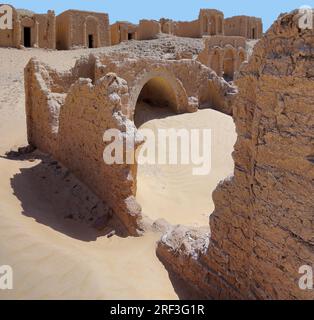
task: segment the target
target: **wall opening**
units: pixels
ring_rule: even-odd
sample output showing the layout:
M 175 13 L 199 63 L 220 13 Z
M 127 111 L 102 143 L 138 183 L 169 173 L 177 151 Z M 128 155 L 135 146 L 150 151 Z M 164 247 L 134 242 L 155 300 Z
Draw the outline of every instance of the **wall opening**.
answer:
M 88 46 L 88 48 L 97 48 L 99 45 L 99 24 L 98 19 L 92 16 L 88 16 L 85 21 L 85 32 L 84 36 L 86 40 L 86 46 Z
M 94 48 L 94 39 L 93 35 L 89 34 L 91 35 L 88 35 L 88 48 Z
M 214 208 L 214 203 L 210 200 L 213 192 L 220 180 L 233 173 L 234 165 L 232 154 L 236 136 L 233 120 L 231 117 L 209 108 L 193 113 L 177 114 L 178 109 L 176 95 L 178 94 L 176 84 L 164 78 L 157 77 L 148 81 L 143 87 L 138 97 L 135 113 L 135 123 L 138 129 L 147 129 L 154 140 L 151 146 L 151 138 L 145 140 L 145 145 L 140 145 L 136 151 L 137 163 L 133 172 L 136 178 L 136 200 L 141 205 L 143 216 L 148 218 L 152 221 L 163 219 L 172 224 L 179 224 L 190 226 L 208 227 L 208 219 Z M 193 174 L 193 168 L 199 168 L 199 165 L 193 162 L 191 154 L 195 154 L 195 142 L 200 154 L 208 154 L 204 146 L 209 146 L 213 150 L 212 167 L 209 171 L 199 175 Z M 203 131 L 212 129 L 212 140 L 206 142 Z M 142 151 L 150 162 L 143 163 L 138 160 Z M 199 139 L 196 143 L 191 133 L 199 128 Z M 162 131 L 164 135 L 166 129 L 167 133 L 166 143 L 158 134 Z M 204 92 L 201 97 L 201 101 L 207 102 L 209 98 Z M 170 163 L 170 156 L 177 155 L 177 161 Z M 183 155 L 188 155 L 190 160 L 182 163 Z M 153 154 L 147 150 L 148 145 L 154 150 Z M 160 156 L 167 161 L 160 161 Z M 170 135 L 169 131 L 176 135 Z
M 256 30 L 254 27 L 252 30 L 252 39 L 256 39 Z
M 161 77 L 155 77 L 147 82 L 142 89 L 137 101 L 134 118 L 135 125 L 139 127 L 145 122 L 155 118 L 159 118 L 165 115 L 173 114 L 177 108 L 177 101 L 175 92 L 173 88 L 168 81 Z
M 27 48 L 31 47 L 31 28 L 29 27 L 24 27 L 24 40 L 23 38 L 24 43 L 24 47 L 28 47 Z
M 235 69 L 235 59 L 234 54 L 232 50 L 229 50 L 225 52 L 223 64 L 224 78 L 228 81 L 229 81 L 233 80 Z
M 134 38 L 133 33 L 128 33 L 128 40 L 133 40 Z

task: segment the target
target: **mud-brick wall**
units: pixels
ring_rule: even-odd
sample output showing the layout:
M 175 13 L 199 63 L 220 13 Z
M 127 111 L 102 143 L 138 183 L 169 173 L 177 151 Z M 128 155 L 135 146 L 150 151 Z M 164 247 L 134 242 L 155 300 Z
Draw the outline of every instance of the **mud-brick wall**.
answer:
M 15 43 L 14 42 L 14 35 L 13 30 L 7 30 L 9 29 L 4 30 L 0 29 L 0 47 L 14 47 Z
M 72 48 L 81 47 L 85 47 L 88 45 L 87 41 L 88 34 L 92 32 L 94 39 L 94 47 L 100 47 L 109 46 L 111 43 L 110 29 L 109 22 L 109 18 L 107 14 L 98 13 L 81 11 L 70 10 L 60 14 L 57 18 L 57 38 L 58 48 L 67 50 Z
M 70 19 L 65 15 L 62 14 L 56 17 L 56 25 L 57 23 L 56 31 L 57 35 L 56 36 L 56 45 L 58 50 L 66 50 L 70 48 L 70 31 L 71 33 L 70 26 Z
M 135 125 L 121 114 L 122 104 L 128 104 L 128 88 L 125 81 L 112 74 L 106 75 L 93 84 L 91 79 L 94 65 L 91 61 L 83 59 L 78 61 L 74 69 L 68 72 L 59 73 L 38 61 L 32 59 L 25 69 L 26 114 L 27 118 L 28 142 L 42 151 L 50 154 L 68 168 L 116 213 L 117 217 L 121 220 L 130 235 L 138 235 L 139 224 L 138 220 L 141 214 L 141 209 L 135 200 L 136 180 L 136 168 L 132 165 L 114 165 L 106 164 L 103 154 L 107 144 L 103 141 L 103 136 L 106 130 L 114 128 L 124 132 L 128 129 L 135 130 Z
M 138 40 L 147 40 L 156 39 L 158 34 L 161 33 L 161 26 L 159 22 L 158 21 L 150 20 L 141 20 L 138 27 Z
M 248 65 L 243 66 L 238 80 L 239 94 L 233 106 L 233 115 L 238 136 L 233 156 L 235 163 L 234 176 L 219 185 L 213 195 L 215 210 L 210 218 L 211 234 L 207 251 L 196 259 L 188 254 L 179 256 L 167 242 L 171 244 L 171 237 L 159 244 L 159 254 L 166 259 L 180 275 L 203 292 L 204 297 L 221 298 L 276 299 L 314 299 L 314 290 L 301 290 L 299 283 L 300 278 L 299 269 L 304 265 L 314 268 L 314 143 L 314 72 L 313 53 L 314 37 L 313 30 L 301 30 L 298 25 L 298 12 L 282 16 L 277 20 L 264 38 L 257 44 Z
M 200 32 L 200 25 L 199 20 L 194 20 L 196 21 L 186 22 L 182 22 L 180 21 L 175 23 L 174 31 L 174 35 L 181 37 L 184 37 L 197 38 L 201 37 Z
M 225 19 L 224 25 L 225 31 L 225 35 L 228 36 L 240 36 L 244 37 L 248 39 L 259 39 L 262 37 L 263 33 L 263 26 L 262 19 L 256 17 L 242 16 L 236 16 L 229 18 Z M 253 33 L 253 28 L 254 30 L 254 36 Z
M 35 17 L 35 21 L 39 24 L 38 31 L 38 46 L 41 48 L 55 49 L 56 47 L 56 18 L 54 12 L 51 11 L 46 14 L 36 14 Z
M 111 45 L 116 45 L 120 43 L 120 27 L 119 23 L 116 23 L 110 26 L 111 40 Z
M 313 138 L 314 134 L 314 68 L 313 57 L 314 34 L 313 30 L 299 30 L 297 13 L 284 16 L 276 22 L 266 36 L 257 46 L 248 66 L 243 70 L 239 84 L 241 93 L 234 107 L 237 129 L 239 137 L 235 151 L 236 173 L 242 171 L 248 181 L 239 181 L 237 185 L 246 186 L 250 193 L 249 215 L 250 221 L 248 234 L 251 245 L 249 260 L 250 291 L 255 297 L 287 299 L 304 298 L 314 299 L 314 290 L 302 291 L 297 284 L 300 278 L 299 269 L 302 265 L 314 266 L 314 164 L 313 160 L 314 148 Z
M 66 166 L 102 200 L 110 206 L 123 223 L 130 235 L 137 235 L 138 221 L 140 217 L 141 210 L 134 197 L 136 186 L 136 174 L 132 171 L 133 165 L 117 164 L 112 165 L 105 162 L 103 154 L 108 143 L 103 141 L 104 132 L 109 129 L 117 129 L 125 132 L 126 128 L 135 130 L 134 124 L 127 120 L 119 111 L 121 104 L 128 100 L 128 89 L 125 81 L 109 74 L 98 81 L 94 86 L 89 79 L 80 79 L 72 86 L 60 113 L 58 142 L 59 150 L 56 157 Z

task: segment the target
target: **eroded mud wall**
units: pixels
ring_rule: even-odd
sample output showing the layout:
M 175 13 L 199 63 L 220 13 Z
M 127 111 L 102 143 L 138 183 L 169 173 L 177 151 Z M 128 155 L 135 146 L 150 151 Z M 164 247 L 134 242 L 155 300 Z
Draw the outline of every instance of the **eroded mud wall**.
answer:
M 313 51 L 314 39 L 313 30 L 303 30 L 299 28 L 298 21 L 299 17 L 297 12 L 281 16 L 255 48 L 249 64 L 243 67 L 238 80 L 239 95 L 234 104 L 233 111 L 238 137 L 233 155 L 235 162 L 234 176 L 221 183 L 214 193 L 215 210 L 210 219 L 211 234 L 206 245 L 204 234 L 194 236 L 196 240 L 186 244 L 188 231 L 176 230 L 164 236 L 159 245 L 158 253 L 161 258 L 171 265 L 173 269 L 189 282 L 201 290 L 204 297 L 216 298 L 283 299 L 314 299 L 314 291 L 299 289 L 299 268 L 304 265 L 314 266 L 314 146 L 313 142 L 314 122 L 314 60 Z M 197 240 L 202 247 L 195 245 Z

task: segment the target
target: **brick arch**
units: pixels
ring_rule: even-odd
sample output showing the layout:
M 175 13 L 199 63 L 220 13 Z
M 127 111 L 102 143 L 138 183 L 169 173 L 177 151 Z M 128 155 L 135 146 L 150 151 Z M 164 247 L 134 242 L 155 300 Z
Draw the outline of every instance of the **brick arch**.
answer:
M 187 94 L 181 82 L 171 73 L 165 69 L 157 69 L 155 70 L 147 71 L 138 76 L 134 82 L 130 87 L 131 88 L 130 93 L 129 105 L 131 112 L 131 117 L 133 120 L 134 116 L 137 102 L 143 89 L 146 85 L 150 83 L 158 89 L 169 99 L 169 107 L 171 107 L 173 111 L 177 113 L 183 112 L 189 110 L 189 104 Z
M 29 17 L 24 17 L 21 21 L 21 27 L 26 27 L 33 28 L 35 25 L 35 23 L 33 19 Z

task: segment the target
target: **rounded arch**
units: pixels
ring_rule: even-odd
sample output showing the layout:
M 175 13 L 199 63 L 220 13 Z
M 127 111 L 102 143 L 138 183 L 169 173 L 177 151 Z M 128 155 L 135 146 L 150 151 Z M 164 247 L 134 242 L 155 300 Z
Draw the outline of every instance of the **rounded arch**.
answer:
M 32 28 L 34 27 L 35 23 L 33 19 L 29 17 L 24 17 L 21 21 L 21 27 L 25 27 Z
M 145 72 L 136 78 L 135 82 L 131 86 L 129 103 L 131 114 L 131 118 L 134 119 L 135 111 L 138 100 L 140 99 L 148 101 L 153 104 L 163 103 L 167 106 L 171 108 L 174 112 L 179 113 L 183 111 L 187 111 L 189 106 L 187 94 L 181 82 L 177 79 L 169 71 L 165 70 L 154 70 Z
M 236 56 L 236 52 L 235 48 L 230 45 L 227 45 L 224 51 L 223 67 L 224 77 L 228 80 L 232 80 L 234 76 L 235 68 Z
M 33 18 L 29 17 L 23 17 L 20 22 L 20 40 L 21 44 L 25 47 L 31 47 L 35 45 L 36 43 L 38 46 L 38 22 L 37 25 L 35 21 Z
M 85 20 L 85 36 L 87 47 L 91 48 L 95 48 L 99 47 L 99 22 L 97 18 L 93 16 L 87 16 Z

